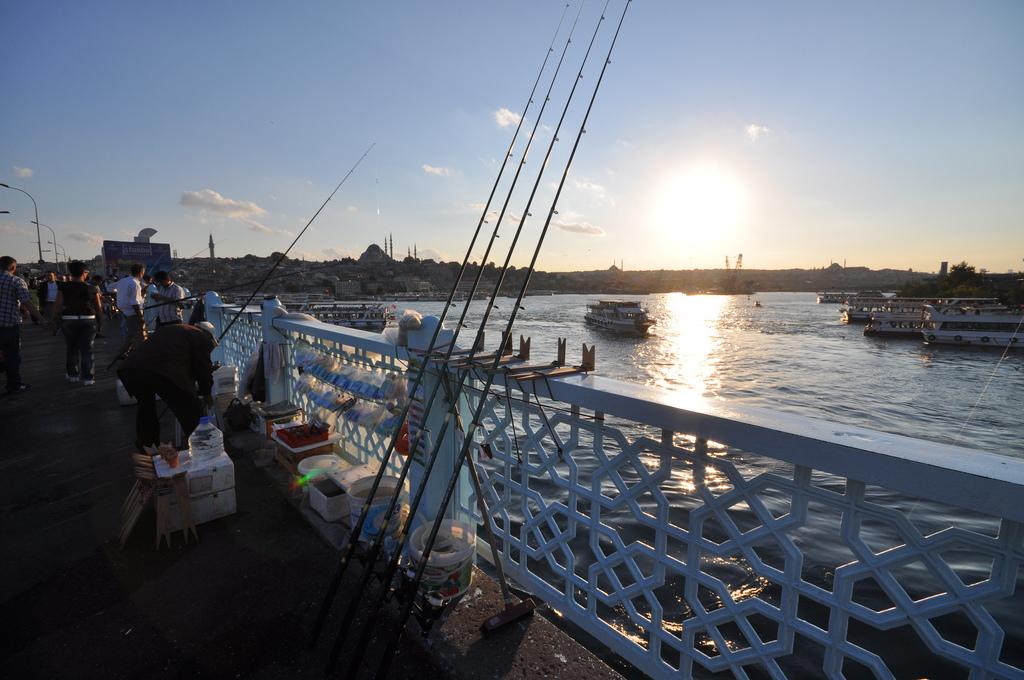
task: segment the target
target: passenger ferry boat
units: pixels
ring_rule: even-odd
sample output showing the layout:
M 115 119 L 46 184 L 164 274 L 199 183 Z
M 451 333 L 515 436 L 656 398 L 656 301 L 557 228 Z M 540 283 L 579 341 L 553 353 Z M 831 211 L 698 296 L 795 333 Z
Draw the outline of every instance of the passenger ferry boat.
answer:
M 872 313 L 878 311 L 882 311 L 896 299 L 894 296 L 888 296 L 876 291 L 863 292 L 847 298 L 841 311 L 841 320 L 845 323 L 865 323 L 869 321 Z
M 848 298 L 852 296 L 852 293 L 832 291 L 825 291 L 817 294 L 817 304 L 845 304 Z
M 922 334 L 927 344 L 946 344 L 1004 348 L 1009 347 L 1017 349 L 1024 348 L 1024 342 L 1020 339 L 1024 330 L 1024 309 L 995 308 L 980 306 L 964 306 L 940 310 L 928 304 L 925 308 Z
M 926 305 L 931 305 L 940 310 L 967 305 L 981 306 L 997 304 L 997 300 L 992 298 L 895 298 L 888 305 L 877 311 L 871 312 L 868 322 L 864 330 L 864 336 L 901 336 L 909 338 L 918 338 L 925 326 L 924 312 Z
M 335 302 L 309 302 L 300 306 L 297 311 L 308 314 L 321 321 L 335 325 L 353 328 L 371 332 L 381 332 L 389 322 L 395 319 L 392 306 L 381 303 L 363 303 Z
M 616 300 L 601 300 L 595 303 L 590 303 L 585 317 L 586 322 L 607 330 L 629 335 L 647 336 L 651 326 L 655 325 L 656 321 L 650 318 L 647 311 L 638 301 Z

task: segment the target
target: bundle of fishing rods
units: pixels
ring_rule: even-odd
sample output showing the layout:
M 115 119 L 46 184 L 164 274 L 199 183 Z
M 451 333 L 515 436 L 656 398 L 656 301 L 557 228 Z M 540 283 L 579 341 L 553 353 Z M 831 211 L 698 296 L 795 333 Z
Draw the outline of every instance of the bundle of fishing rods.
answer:
M 358 637 L 344 666 L 345 678 L 361 671 L 364 656 L 378 632 L 383 609 L 390 600 L 398 601 L 399 615 L 386 636 L 373 678 L 385 677 L 396 654 L 407 622 L 418 602 L 417 595 L 462 470 L 482 423 L 488 395 L 502 362 L 502 349 L 508 342 L 549 229 L 599 91 L 631 0 L 625 0 L 616 22 L 605 17 L 611 0 L 605 1 L 577 70 L 564 78 L 573 78 L 555 127 L 542 124 L 575 34 L 583 13 L 582 0 L 563 42 L 559 40 L 570 4 L 566 4 L 507 149 L 457 275 L 425 349 L 409 350 L 420 360 L 409 362 L 416 374 L 409 386 L 409 395 L 417 395 L 428 374 L 435 377 L 419 418 L 420 424 L 399 469 L 385 512 L 374 520 L 380 530 L 363 537 L 363 529 L 391 466 L 395 449 L 412 404 L 411 398 L 402 409 L 367 497 L 353 527 L 314 624 L 310 642 L 316 644 L 353 559 L 363 563 L 357 586 L 345 589 L 352 594 L 344 608 L 330 652 L 327 671 L 333 671 L 365 600 L 368 614 L 358 627 Z M 485 267 L 479 266 L 455 326 L 442 337 L 442 330 L 489 216 L 500 184 L 508 168 L 527 121 L 533 121 L 480 262 L 488 262 L 539 129 L 551 135 L 527 199 L 468 352 L 461 350 L 457 369 L 450 364 Z M 567 158 L 561 166 L 560 177 L 514 303 L 508 314 L 497 352 L 483 352 L 483 334 L 545 175 L 574 101 L 581 92 L 590 67 L 598 71 Z M 414 524 L 450 427 L 461 429 L 460 447 L 418 558 L 404 557 Z M 404 504 L 406 479 L 419 452 L 423 468 L 403 522 L 395 515 Z M 464 425 L 458 411 L 461 397 L 471 389 L 481 392 L 468 425 Z M 426 424 L 436 403 L 446 410 L 436 431 L 427 436 Z M 601 62 L 591 58 L 597 39 L 614 29 Z M 543 99 L 535 99 L 544 76 L 550 71 Z M 553 68 L 549 68 L 558 43 L 562 46 Z M 393 522 L 400 524 L 398 532 L 389 538 Z M 505 583 L 492 539 L 503 588 Z M 468 383 L 478 379 L 484 381 L 482 388 Z M 484 513 L 485 526 L 489 529 L 490 518 Z M 437 399 L 443 385 L 445 399 Z M 377 579 L 379 587 L 371 587 L 371 580 Z M 472 460 L 469 468 L 477 481 Z M 477 487 L 478 502 L 483 502 Z

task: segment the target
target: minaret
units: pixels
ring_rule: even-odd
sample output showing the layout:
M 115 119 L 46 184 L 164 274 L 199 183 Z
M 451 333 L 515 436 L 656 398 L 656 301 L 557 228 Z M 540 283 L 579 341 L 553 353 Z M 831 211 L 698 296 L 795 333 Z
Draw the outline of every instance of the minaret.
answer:
M 212 233 L 210 233 L 208 247 L 209 245 L 209 255 L 210 259 L 215 259 L 215 245 L 213 240 Z
M 413 258 L 418 261 L 418 255 L 416 247 L 416 245 L 414 242 L 413 251 Z

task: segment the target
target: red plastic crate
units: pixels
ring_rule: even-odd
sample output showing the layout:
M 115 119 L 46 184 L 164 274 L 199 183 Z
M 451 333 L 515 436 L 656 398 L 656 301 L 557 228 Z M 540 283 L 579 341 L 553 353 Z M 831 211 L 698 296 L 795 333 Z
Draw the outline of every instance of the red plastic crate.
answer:
M 329 432 L 319 432 L 311 433 L 308 425 L 304 424 L 293 427 L 280 429 L 276 431 L 276 436 L 287 445 L 293 448 L 298 448 L 328 440 Z

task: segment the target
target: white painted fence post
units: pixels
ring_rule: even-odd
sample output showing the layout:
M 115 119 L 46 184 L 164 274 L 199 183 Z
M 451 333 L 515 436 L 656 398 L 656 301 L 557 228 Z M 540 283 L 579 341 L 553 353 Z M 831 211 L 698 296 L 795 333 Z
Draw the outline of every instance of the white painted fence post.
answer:
M 262 303 L 263 354 L 266 383 L 266 402 L 272 404 L 287 399 L 286 363 L 288 338 L 273 326 L 274 317 L 286 314 L 286 309 L 276 296 L 266 298 Z
M 417 527 L 424 521 L 433 521 L 454 469 L 454 465 L 463 441 L 453 418 L 448 426 L 438 453 L 438 458 L 430 477 L 413 528 Z M 425 444 L 420 447 L 420 459 L 424 459 L 436 443 L 436 433 L 440 432 L 445 416 L 452 410 L 443 387 L 438 392 L 434 402 L 429 408 L 430 413 L 423 425 L 429 433 Z M 426 350 L 439 319 L 435 316 L 423 317 L 421 329 L 409 331 L 408 344 L 410 355 Z M 454 502 L 446 515 L 453 517 L 459 505 L 457 500 L 463 496 L 463 487 L 469 484 L 468 474 L 463 469 Z M 423 466 L 415 463 L 410 469 L 409 475 L 411 487 L 414 491 L 423 483 Z M 439 377 L 429 372 L 422 382 L 423 397 L 430 396 Z M 442 329 L 434 350 L 446 349 L 446 344 L 451 342 L 453 335 L 452 330 Z M 464 411 L 462 417 L 465 424 L 468 416 Z M 468 515 L 459 519 L 468 520 Z

